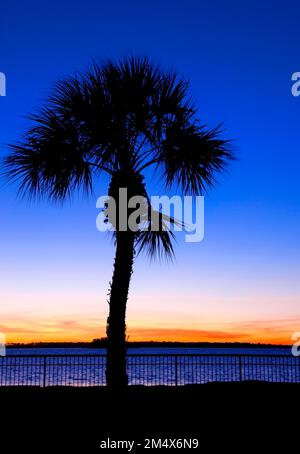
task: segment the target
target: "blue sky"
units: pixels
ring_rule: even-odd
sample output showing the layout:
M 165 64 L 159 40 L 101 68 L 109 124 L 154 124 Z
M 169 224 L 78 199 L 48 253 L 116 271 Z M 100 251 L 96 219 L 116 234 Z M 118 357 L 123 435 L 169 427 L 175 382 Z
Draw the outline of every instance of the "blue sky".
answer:
M 88 66 L 92 59 L 118 58 L 131 54 L 146 55 L 166 69 L 175 69 L 190 80 L 192 95 L 199 108 L 199 117 L 211 127 L 225 120 L 225 136 L 233 140 L 238 159 L 205 199 L 206 230 L 204 241 L 196 245 L 180 242 L 176 248 L 177 260 L 173 265 L 149 264 L 145 258 L 138 258 L 130 295 L 128 325 L 133 337 L 147 337 L 150 329 L 167 338 L 191 331 L 191 338 L 201 339 L 219 332 L 226 338 L 279 338 L 285 341 L 300 324 L 299 241 L 300 212 L 299 207 L 299 137 L 300 99 L 291 95 L 291 74 L 300 70 L 299 47 L 300 6 L 295 0 L 285 4 L 279 1 L 207 1 L 105 1 L 88 0 L 81 2 L 54 0 L 46 6 L 40 1 L 11 0 L 2 6 L 3 23 L 0 32 L 0 70 L 7 75 L 7 98 L 0 98 L 0 133 L 1 155 L 7 154 L 6 143 L 17 141 L 28 123 L 23 115 L 40 108 L 53 82 Z M 63 207 L 44 202 L 37 204 L 17 199 L 15 186 L 7 186 L 2 177 L 0 197 L 1 216 L 0 311 L 0 326 L 10 339 L 91 338 L 102 334 L 107 310 L 106 295 L 112 269 L 113 248 L 111 242 L 96 230 L 96 197 L 86 200 L 77 197 Z M 99 184 L 99 194 L 105 192 L 105 184 Z

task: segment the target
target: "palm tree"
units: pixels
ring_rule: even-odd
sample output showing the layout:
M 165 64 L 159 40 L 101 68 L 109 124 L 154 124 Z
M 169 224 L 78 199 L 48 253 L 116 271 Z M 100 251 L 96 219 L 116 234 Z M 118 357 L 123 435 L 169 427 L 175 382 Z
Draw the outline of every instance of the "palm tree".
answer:
M 220 128 L 208 129 L 196 119 L 196 110 L 188 96 L 188 83 L 173 72 L 165 72 L 150 63 L 148 59 L 131 57 L 116 63 L 109 61 L 102 65 L 93 64 L 91 69 L 56 84 L 43 109 L 36 115 L 29 116 L 34 125 L 26 132 L 21 142 L 10 146 L 11 151 L 5 162 L 5 172 L 12 180 L 17 180 L 21 193 L 37 196 L 47 196 L 51 199 L 64 200 L 80 187 L 90 193 L 98 177 L 105 173 L 110 176 L 109 195 L 117 199 L 119 188 L 127 188 L 128 196 L 143 195 L 149 200 L 146 187 L 145 172 L 150 166 L 153 172 L 159 172 L 166 187 L 179 186 L 182 194 L 201 194 L 214 183 L 216 173 L 221 171 L 233 156 L 227 141 L 220 139 Z M 162 218 L 159 231 L 121 231 L 117 225 L 114 233 L 116 248 L 113 275 L 109 296 L 109 314 L 107 322 L 107 363 L 106 370 L 107 384 L 113 388 L 127 385 L 126 364 L 126 307 L 135 254 L 145 249 L 151 256 L 160 255 L 172 257 L 174 253 L 172 244 L 174 233 L 164 228 Z

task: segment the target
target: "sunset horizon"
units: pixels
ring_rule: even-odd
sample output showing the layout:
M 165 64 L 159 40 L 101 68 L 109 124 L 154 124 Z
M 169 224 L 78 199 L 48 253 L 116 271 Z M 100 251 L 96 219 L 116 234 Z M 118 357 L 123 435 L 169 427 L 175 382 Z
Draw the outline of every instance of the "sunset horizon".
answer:
M 300 389 L 300 147 L 300 39 L 300 1 L 174 0 L 53 0 L 46 4 L 38 0 L 12 0 L 1 3 L 0 114 L 0 416 L 1 452 L 120 452 L 139 453 L 146 449 L 178 449 L 199 452 L 270 452 L 274 449 L 289 452 L 299 450 L 296 422 L 300 414 L 297 399 Z
M 243 343 L 283 345 L 292 345 L 291 332 L 297 332 L 299 324 L 298 319 L 292 319 L 286 320 L 260 320 L 237 322 L 228 322 L 221 325 L 211 322 L 206 329 L 180 328 L 134 325 L 127 324 L 127 342 L 192 342 Z M 105 325 L 101 325 L 100 320 L 96 318 L 85 321 L 81 319 L 75 320 L 68 319 L 53 321 L 45 319 L 33 324 L 29 321 L 15 322 L 0 326 L 1 331 L 6 333 L 6 344 L 22 343 L 81 342 L 91 342 L 95 339 L 106 338 L 106 330 Z
M 174 261 L 150 260 L 146 251 L 135 257 L 127 307 L 128 336 L 133 339 L 167 339 L 237 339 L 290 344 L 293 333 L 300 331 L 299 246 L 298 234 L 300 225 L 298 172 L 299 156 L 299 99 L 297 89 L 297 46 L 294 38 L 298 25 L 296 19 L 275 5 L 265 18 L 257 5 L 252 8 L 218 5 L 217 11 L 206 1 L 203 9 L 195 5 L 189 10 L 182 5 L 160 7 L 168 19 L 166 25 L 150 5 L 125 6 L 118 2 L 119 16 L 111 4 L 101 5 L 89 0 L 91 7 L 65 8 L 71 16 L 69 22 L 62 19 L 60 2 L 54 2 L 52 16 L 58 18 L 57 39 L 61 46 L 51 43 L 53 23 L 39 8 L 20 6 L 24 21 L 17 20 L 17 31 L 14 37 L 4 23 L 3 33 L 9 37 L 1 60 L 2 90 L 0 100 L 0 136 L 3 162 L 11 153 L 7 144 L 18 144 L 24 133 L 35 123 L 26 118 L 26 112 L 39 113 L 57 82 L 89 70 L 93 62 L 101 68 L 109 57 L 114 63 L 127 56 L 140 57 L 163 72 L 175 71 L 189 83 L 187 97 L 191 96 L 196 106 L 195 119 L 210 130 L 222 124 L 218 137 L 225 151 L 224 160 L 226 171 L 215 172 L 215 186 L 206 191 L 198 187 L 197 195 L 204 194 L 204 238 L 198 242 L 187 242 L 183 232 L 175 232 Z M 108 192 L 110 173 L 93 176 L 93 193 L 87 197 L 84 191 L 74 189 L 65 203 L 47 197 L 43 191 L 37 199 L 30 198 L 30 191 L 18 198 L 19 181 L 10 181 L 1 173 L 0 205 L 4 214 L 1 220 L 0 329 L 9 341 L 68 339 L 90 339 L 104 335 L 109 308 L 108 301 L 114 261 L 114 241 L 109 233 L 99 231 L 96 223 L 101 211 L 96 201 Z M 151 166 L 142 170 L 149 195 L 181 196 L 194 191 L 180 191 L 175 185 L 166 188 L 161 173 Z M 149 17 L 156 26 L 158 40 L 152 40 L 152 27 L 140 28 L 138 18 Z M 35 33 L 27 34 L 27 30 L 37 27 L 32 10 L 41 18 L 37 39 Z M 284 22 L 285 34 L 278 36 L 278 18 Z M 72 25 L 81 22 L 83 26 L 77 36 Z M 6 4 L 7 16 L 15 16 L 14 8 Z M 185 45 L 176 30 L 183 30 L 187 40 Z M 72 43 L 65 36 L 71 36 L 75 39 L 76 53 Z M 214 31 L 210 26 L 212 16 L 217 23 Z M 242 47 L 236 46 L 237 36 Z

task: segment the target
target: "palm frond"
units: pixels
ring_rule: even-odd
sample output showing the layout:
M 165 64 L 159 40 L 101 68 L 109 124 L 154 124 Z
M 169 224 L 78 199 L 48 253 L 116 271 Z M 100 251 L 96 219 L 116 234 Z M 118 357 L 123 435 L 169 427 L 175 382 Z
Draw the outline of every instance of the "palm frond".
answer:
M 185 194 L 201 195 L 211 186 L 216 182 L 216 174 L 224 171 L 230 160 L 235 159 L 232 151 L 231 142 L 220 137 L 221 129 L 218 127 L 210 130 L 196 124 L 191 124 L 180 126 L 175 123 L 170 125 L 166 130 L 166 134 L 157 152 L 156 161 L 162 168 L 166 184 L 169 187 L 178 185 Z
M 160 259 L 165 258 L 168 260 L 172 260 L 175 256 L 174 252 L 173 243 L 175 239 L 174 231 L 166 230 L 153 231 L 149 230 L 150 231 L 141 231 L 137 237 L 136 248 L 137 254 L 144 252 L 152 259 L 156 257 Z
M 173 259 L 175 255 L 173 247 L 173 243 L 175 239 L 175 235 L 172 229 L 175 226 L 183 228 L 185 224 L 181 221 L 160 211 L 155 210 L 151 205 L 149 199 L 148 199 L 144 209 L 144 216 L 141 216 L 140 223 L 140 228 L 136 237 L 136 245 L 137 253 L 139 254 L 144 251 L 152 258 L 156 257 L 160 258 Z
M 80 188 L 88 192 L 92 190 L 93 178 L 104 170 L 111 175 L 110 192 L 118 193 L 118 187 L 129 187 L 131 195 L 144 195 L 149 201 L 143 176 L 146 168 L 153 165 L 155 171 L 162 172 L 164 184 L 168 187 L 179 186 L 182 193 L 203 194 L 216 180 L 216 175 L 224 170 L 233 157 L 230 142 L 221 138 L 220 127 L 209 129 L 198 121 L 196 108 L 191 101 L 188 83 L 175 72 L 163 70 L 143 57 L 131 57 L 117 62 L 107 61 L 101 65 L 95 63 L 87 70 L 59 82 L 54 87 L 43 109 L 37 114 L 29 116 L 33 123 L 21 142 L 11 145 L 11 153 L 5 161 L 4 170 L 10 179 L 17 181 L 22 194 L 45 196 L 55 199 L 64 199 Z M 157 231 L 149 230 L 137 234 L 137 248 L 146 248 L 151 256 L 156 253 L 173 256 L 173 233 L 162 226 L 167 220 L 161 215 L 162 228 Z
M 37 125 L 28 132 L 24 142 L 10 146 L 11 152 L 4 162 L 4 171 L 10 179 L 19 183 L 19 190 L 21 194 L 48 196 L 53 199 L 63 199 L 70 195 L 75 189 L 82 187 L 84 191 L 90 192 L 92 188 L 92 168 L 86 161 L 86 154 L 82 138 L 78 138 L 78 131 L 70 124 L 60 119 L 54 112 L 44 109 L 38 117 L 34 117 Z

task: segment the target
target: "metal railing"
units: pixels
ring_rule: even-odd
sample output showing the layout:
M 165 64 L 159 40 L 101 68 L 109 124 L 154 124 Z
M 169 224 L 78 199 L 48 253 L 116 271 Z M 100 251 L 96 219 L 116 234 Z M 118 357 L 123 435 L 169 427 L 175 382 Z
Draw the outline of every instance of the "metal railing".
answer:
M 176 386 L 188 384 L 197 384 L 209 382 L 227 382 L 253 380 L 272 382 L 295 383 L 300 383 L 300 358 L 286 355 L 246 355 L 212 354 L 130 354 L 127 357 L 127 372 L 130 385 L 165 385 Z M 104 386 L 105 382 L 106 355 L 87 355 L 11 355 L 0 358 L 0 386 Z

